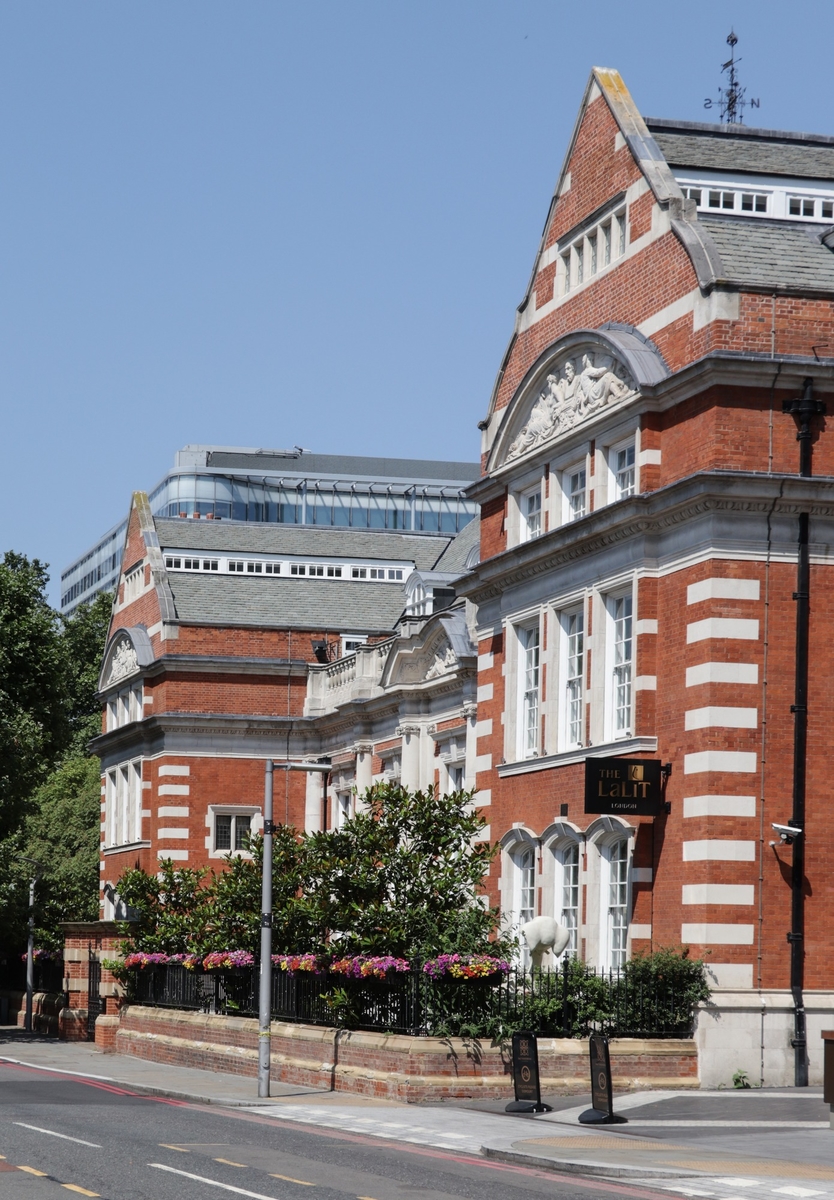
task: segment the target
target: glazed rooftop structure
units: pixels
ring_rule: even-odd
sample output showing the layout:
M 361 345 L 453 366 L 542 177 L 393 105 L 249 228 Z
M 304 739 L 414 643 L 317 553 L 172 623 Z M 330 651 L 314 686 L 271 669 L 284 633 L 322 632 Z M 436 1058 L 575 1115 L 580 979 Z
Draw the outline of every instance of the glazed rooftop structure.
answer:
M 369 530 L 396 530 L 416 533 L 455 535 L 475 516 L 478 507 L 464 497 L 464 490 L 479 474 L 477 464 L 406 459 L 314 454 L 297 448 L 288 451 L 190 445 L 176 453 L 175 465 L 148 495 L 153 515 L 175 519 L 204 519 Z M 68 613 L 101 591 L 115 591 L 126 530 L 125 519 L 61 573 L 61 612 Z

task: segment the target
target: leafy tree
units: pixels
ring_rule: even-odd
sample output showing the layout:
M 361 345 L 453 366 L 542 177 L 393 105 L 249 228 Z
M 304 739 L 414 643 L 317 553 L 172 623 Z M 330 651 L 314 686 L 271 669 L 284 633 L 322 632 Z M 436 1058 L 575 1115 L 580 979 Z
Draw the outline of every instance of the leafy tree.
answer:
M 101 707 L 96 697 L 101 664 L 111 617 L 112 597 L 111 593 L 100 593 L 90 601 L 77 607 L 70 616 L 64 618 L 61 637 L 64 656 L 64 688 L 67 728 L 65 734 L 72 753 L 84 753 L 88 742 L 101 732 Z
M 272 878 L 273 900 L 273 953 L 295 953 L 299 946 L 307 947 L 321 941 L 315 914 L 304 895 L 308 868 L 308 844 L 291 825 L 277 825 L 273 837 L 273 865 Z M 227 871 L 220 872 L 214 883 L 214 922 L 211 932 L 212 950 L 242 949 L 259 954 L 263 849 L 263 838 L 259 835 L 250 839 L 251 860 L 230 855 Z
M 380 784 L 367 791 L 362 808 L 338 830 L 308 835 L 306 899 L 316 916 L 320 934 L 349 952 L 417 956 L 456 951 L 471 953 L 487 950 L 496 924 L 497 913 L 482 903 L 482 880 L 497 850 L 486 841 L 479 840 L 487 822 L 473 807 L 474 793 L 461 791 L 444 796 L 433 788 L 414 792 L 394 784 Z
M 492 941 L 498 913 L 482 904 L 482 880 L 496 850 L 480 838 L 486 822 L 472 807 L 473 793 L 461 792 L 444 796 L 432 789 L 418 793 L 387 783 L 367 791 L 363 809 L 337 830 L 300 836 L 291 826 L 277 826 L 273 844 L 273 947 L 275 952 L 345 952 L 419 957 L 448 952 L 473 953 L 506 949 Z M 126 873 L 117 885 L 120 896 L 141 914 L 141 921 L 128 934 L 131 949 L 173 953 L 236 949 L 259 952 L 263 839 L 251 839 L 252 860 L 229 855 L 226 870 L 210 875 L 164 864 L 162 881 L 137 869 Z
M 44 564 L 10 552 L 0 561 L 0 945 L 13 952 L 26 940 L 29 867 L 20 861 L 23 854 L 42 863 L 46 869 L 36 889 L 36 934 L 39 944 L 52 947 L 61 944 L 60 921 L 96 919 L 99 905 L 98 872 L 100 791 L 98 760 L 85 755 L 86 744 L 101 728 L 95 696 L 100 662 L 110 617 L 111 597 L 102 594 L 64 619 L 48 606 L 45 591 L 49 579 Z
M 68 741 L 65 699 L 66 660 L 58 615 L 50 608 L 45 593 L 48 577 L 46 567 L 36 559 L 31 561 L 13 552 L 7 552 L 0 564 L 0 838 L 20 827 L 31 792 L 42 781 Z
M 171 859 L 160 861 L 158 875 L 151 875 L 138 867 L 123 873 L 117 885 L 119 896 L 136 914 L 136 922 L 126 927 L 131 948 L 164 953 L 206 952 L 210 948 L 207 942 L 207 931 L 212 919 L 213 895 L 206 868 L 175 868 Z
M 64 943 L 59 923 L 69 920 L 91 921 L 99 918 L 99 858 L 100 772 L 98 759 L 76 755 L 64 760 L 40 787 L 33 798 L 33 812 L 25 825 L 25 855 L 44 865 L 45 871 L 36 889 L 36 943 L 43 947 L 59 948 Z

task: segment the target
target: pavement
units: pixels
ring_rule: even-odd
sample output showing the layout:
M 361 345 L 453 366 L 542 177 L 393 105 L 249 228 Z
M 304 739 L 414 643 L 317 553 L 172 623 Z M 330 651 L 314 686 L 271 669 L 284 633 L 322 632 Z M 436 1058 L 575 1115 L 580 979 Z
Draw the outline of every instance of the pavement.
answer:
M 546 1096 L 554 1111 L 532 1117 L 505 1114 L 505 1101 L 463 1101 L 410 1105 L 337 1092 L 324 1092 L 272 1080 L 270 1099 L 257 1099 L 256 1079 L 153 1063 L 99 1051 L 88 1043 L 65 1043 L 0 1027 L 0 1058 L 65 1074 L 97 1079 L 142 1093 L 238 1109 L 269 1120 L 361 1134 L 383 1140 L 429 1146 L 577 1176 L 605 1177 L 677 1196 L 713 1197 L 717 1200 L 773 1200 L 778 1197 L 834 1199 L 834 1134 L 820 1088 L 707 1091 L 651 1091 L 615 1096 L 615 1110 L 627 1118 L 627 1125 L 589 1128 L 578 1124 L 578 1114 L 591 1104 L 589 1096 Z

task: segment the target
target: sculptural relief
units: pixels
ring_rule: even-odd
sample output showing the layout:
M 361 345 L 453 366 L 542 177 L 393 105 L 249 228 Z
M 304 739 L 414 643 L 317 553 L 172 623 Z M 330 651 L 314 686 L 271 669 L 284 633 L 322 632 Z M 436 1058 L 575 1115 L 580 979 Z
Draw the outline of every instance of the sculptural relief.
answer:
M 566 432 L 609 404 L 636 395 L 636 389 L 618 373 L 619 367 L 611 355 L 596 355 L 589 352 L 582 355 L 579 371 L 573 358 L 568 358 L 556 372 L 548 374 L 545 386 L 534 403 L 527 422 L 511 444 L 506 456 L 506 462 L 518 458 L 542 443 Z
M 425 677 L 428 680 L 435 678 L 446 673 L 454 668 L 457 660 L 453 649 L 451 645 L 447 645 L 445 653 L 435 652 L 434 657 L 434 661 L 427 671 Z
M 125 637 L 116 646 L 110 662 L 110 670 L 108 678 L 109 684 L 133 673 L 138 670 L 138 660 L 136 652 L 130 641 Z

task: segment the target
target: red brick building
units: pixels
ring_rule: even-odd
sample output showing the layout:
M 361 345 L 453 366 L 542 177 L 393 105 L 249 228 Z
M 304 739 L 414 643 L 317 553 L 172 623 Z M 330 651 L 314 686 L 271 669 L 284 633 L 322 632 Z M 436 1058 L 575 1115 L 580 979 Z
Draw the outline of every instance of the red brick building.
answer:
M 782 404 L 804 392 L 834 408 L 834 139 L 642 119 L 616 71 L 593 71 L 551 205 L 529 285 L 482 426 L 483 479 L 471 492 L 481 500 L 481 565 L 458 589 L 477 609 L 479 684 L 477 784 L 502 843 L 502 863 L 489 889 L 511 921 L 546 911 L 572 927 L 576 951 L 601 967 L 616 967 L 632 952 L 683 943 L 706 958 L 724 1017 L 712 1033 L 714 1082 L 726 1076 L 726 1052 L 753 1077 L 780 1078 L 792 1066 L 795 996 L 791 995 L 792 857 L 805 850 L 803 976 L 812 1059 L 819 1063 L 819 1030 L 833 1007 L 830 850 L 834 837 L 827 746 L 831 689 L 829 576 L 834 490 L 834 442 L 822 415 L 811 419 L 813 478 L 801 478 L 797 422 Z M 654 758 L 673 767 L 665 795 L 672 809 L 654 818 L 594 817 L 584 812 L 584 761 L 588 756 Z M 802 512 L 810 514 L 810 642 L 807 796 L 803 835 L 786 846 L 771 826 L 791 822 L 793 800 L 798 537 Z
M 321 547 L 320 565 L 342 558 L 404 572 L 400 591 L 380 592 L 358 613 L 350 588 L 288 593 L 283 614 L 264 597 L 279 580 L 217 577 L 170 564 L 212 555 L 247 561 L 239 528 L 154 519 L 136 499 L 102 683 L 111 723 L 98 746 L 106 765 L 103 875 L 112 884 L 122 866 L 170 855 L 193 864 L 233 850 L 239 822 L 257 824 L 265 757 L 330 766 L 330 776 L 289 772 L 275 812 L 309 829 L 337 821 L 373 778 L 399 777 L 410 785 L 473 786 L 501 851 L 486 886 L 509 926 L 546 912 L 572 928 L 572 950 L 603 969 L 617 968 L 632 952 L 685 944 L 708 961 L 716 1003 L 700 1021 L 702 1083 L 728 1082 L 735 1068 L 772 1083 L 794 1081 L 795 1040 L 806 1008 L 812 1081 L 820 1073 L 819 1030 L 833 1019 L 830 849 L 834 843 L 827 750 L 831 657 L 830 548 L 834 534 L 834 441 L 819 407 L 834 401 L 834 138 L 642 119 L 617 72 L 592 72 L 482 429 L 482 478 L 469 492 L 481 505 L 480 552 L 475 523 L 431 555 L 415 536 L 378 534 L 376 543 Z M 649 759 L 671 764 L 663 811 L 653 818 L 587 814 L 583 803 L 586 758 Z M 332 662 L 314 663 L 311 641 L 330 642 L 352 629 L 369 641 Z M 808 402 L 812 473 L 800 473 L 799 415 L 782 407 L 803 394 Z M 808 611 L 808 700 L 797 693 L 797 631 Z M 795 772 L 795 736 L 807 720 L 807 770 Z M 802 832 L 786 845 L 774 830 L 802 811 Z M 288 557 L 288 545 L 261 541 L 252 558 Z M 116 845 L 107 822 L 118 819 L 135 842 Z M 805 529 L 810 579 L 797 577 Z

